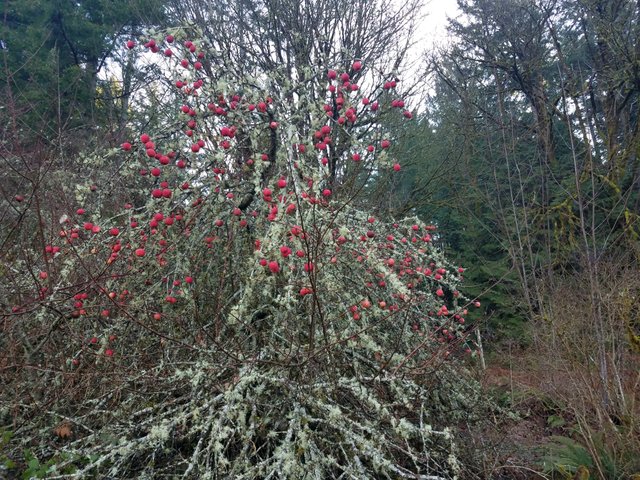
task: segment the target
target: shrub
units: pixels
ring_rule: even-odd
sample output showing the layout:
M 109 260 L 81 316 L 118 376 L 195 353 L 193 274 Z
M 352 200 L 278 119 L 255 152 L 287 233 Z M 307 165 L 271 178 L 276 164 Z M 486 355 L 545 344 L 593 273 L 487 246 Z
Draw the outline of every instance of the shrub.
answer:
M 300 82 L 292 83 L 277 71 L 268 78 L 250 78 L 231 65 L 219 70 L 204 47 L 177 28 L 171 56 L 163 53 L 160 38 L 146 39 L 145 47 L 160 56 L 166 78 L 150 79 L 149 89 L 137 104 L 149 118 L 149 127 L 120 146 L 80 157 L 77 164 L 91 172 L 90 182 L 62 182 L 62 215 L 29 201 L 48 192 L 39 186 L 27 202 L 18 202 L 14 248 L 5 247 L 2 294 L 10 303 L 4 317 L 2 346 L 16 362 L 4 365 L 9 397 L 3 397 L 4 414 L 25 423 L 14 433 L 29 445 L 55 425 L 56 444 L 40 442 L 39 457 L 50 457 L 59 449 L 66 455 L 50 472 L 73 469 L 76 475 L 153 478 L 178 474 L 194 478 L 453 478 L 461 471 L 450 426 L 465 418 L 475 399 L 475 385 L 466 379 L 460 359 L 470 351 L 465 323 L 467 302 L 457 290 L 464 270 L 449 263 L 432 243 L 438 229 L 416 218 L 378 219 L 369 200 L 360 194 L 373 181 L 385 181 L 402 167 L 388 152 L 392 133 L 384 128 L 385 116 L 411 117 L 395 98 L 396 79 L 384 79 L 365 102 L 355 82 L 366 75 L 366 67 L 355 61 L 348 71 L 320 71 L 304 65 Z M 21 228 L 29 225 L 37 232 L 28 244 Z M 329 84 L 318 99 L 318 85 Z

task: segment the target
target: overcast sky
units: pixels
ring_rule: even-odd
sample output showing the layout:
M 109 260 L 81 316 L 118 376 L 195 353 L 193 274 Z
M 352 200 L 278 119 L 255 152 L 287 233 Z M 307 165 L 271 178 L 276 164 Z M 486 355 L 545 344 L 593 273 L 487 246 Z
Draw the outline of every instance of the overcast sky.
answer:
M 425 8 L 427 16 L 419 27 L 418 33 L 422 39 L 426 41 L 429 45 L 439 44 L 446 40 L 446 30 L 447 16 L 455 17 L 458 12 L 456 0 L 431 0 Z
M 451 17 L 455 18 L 459 13 L 456 0 L 426 0 L 430 2 L 425 6 L 423 11 L 425 15 L 424 19 L 418 24 L 415 38 L 416 42 L 413 49 L 409 52 L 409 70 L 405 72 L 404 79 L 411 83 L 419 78 L 423 79 L 422 74 L 423 61 L 425 52 L 430 50 L 435 46 L 441 46 L 446 44 L 448 36 L 446 31 L 447 17 Z M 393 0 L 400 3 L 405 0 Z

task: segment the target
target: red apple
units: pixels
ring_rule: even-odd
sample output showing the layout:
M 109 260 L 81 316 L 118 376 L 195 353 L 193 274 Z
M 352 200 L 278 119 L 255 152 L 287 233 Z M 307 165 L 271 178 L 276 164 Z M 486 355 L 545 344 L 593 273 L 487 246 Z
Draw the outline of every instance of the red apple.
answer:
M 277 261 L 269 261 L 268 264 L 269 270 L 274 274 L 279 272 L 280 271 L 280 267 Z

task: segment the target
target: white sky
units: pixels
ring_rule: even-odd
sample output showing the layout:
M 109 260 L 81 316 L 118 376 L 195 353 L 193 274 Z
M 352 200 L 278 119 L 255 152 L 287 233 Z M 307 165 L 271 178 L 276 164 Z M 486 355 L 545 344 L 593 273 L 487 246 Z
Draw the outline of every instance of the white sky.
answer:
M 446 30 L 447 16 L 455 18 L 459 13 L 456 0 L 431 0 L 425 7 L 426 18 L 418 27 L 418 34 L 421 40 L 424 40 L 428 46 L 435 46 L 446 42 L 447 35 Z
M 416 80 L 423 79 L 424 54 L 435 47 L 447 45 L 449 37 L 446 30 L 447 23 L 447 17 L 456 18 L 459 14 L 456 0 L 425 0 L 428 2 L 423 8 L 424 19 L 418 23 L 415 37 L 416 43 L 409 54 L 408 62 L 409 70 L 405 74 L 405 80 L 411 83 Z M 424 99 L 416 98 L 411 103 L 412 107 L 415 102 L 419 105 Z M 394 0 L 399 4 L 404 0 Z

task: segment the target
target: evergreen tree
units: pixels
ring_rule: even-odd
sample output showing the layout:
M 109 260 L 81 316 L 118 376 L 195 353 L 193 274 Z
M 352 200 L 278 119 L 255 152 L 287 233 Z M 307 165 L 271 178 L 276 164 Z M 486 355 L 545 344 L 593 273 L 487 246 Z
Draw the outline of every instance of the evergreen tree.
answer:
M 2 111 L 5 135 L 16 141 L 29 143 L 37 139 L 47 142 L 68 130 L 81 128 L 90 135 L 98 124 L 99 113 L 96 109 L 96 101 L 101 93 L 98 88 L 99 74 L 105 67 L 115 49 L 120 48 L 123 36 L 138 33 L 143 26 L 158 22 L 164 14 L 161 2 L 146 0 L 123 1 L 87 0 L 80 1 L 62 0 L 35 0 L 23 1 L 11 0 L 3 3 L 3 20 L 0 30 L 3 48 L 0 52 L 3 62 L 0 79 L 5 92 Z

